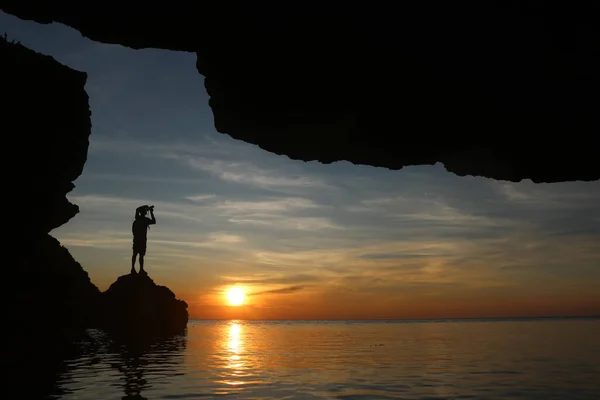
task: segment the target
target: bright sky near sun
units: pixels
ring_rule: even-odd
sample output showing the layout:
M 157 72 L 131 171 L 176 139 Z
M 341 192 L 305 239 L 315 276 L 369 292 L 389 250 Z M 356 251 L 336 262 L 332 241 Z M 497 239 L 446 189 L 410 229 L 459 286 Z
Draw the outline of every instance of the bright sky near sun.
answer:
M 238 287 L 232 287 L 234 288 L 230 288 L 227 292 L 227 298 L 230 305 L 235 306 L 239 306 L 243 304 L 245 299 L 245 293 L 243 289 Z
M 157 283 L 169 286 L 179 297 L 187 301 L 192 318 L 374 318 L 600 314 L 600 182 L 579 182 L 545 185 L 499 182 L 481 178 L 457 177 L 446 172 L 440 165 L 393 171 L 344 163 L 325 165 L 290 160 L 216 132 L 202 77 L 195 69 L 195 54 L 150 49 L 138 50 L 92 42 L 71 29 L 57 24 L 41 25 L 0 13 L 0 24 L 10 37 L 75 69 L 88 72 L 87 86 L 92 113 L 92 133 L 87 164 L 69 199 L 81 208 L 74 220 L 52 232 L 82 264 L 101 291 L 130 268 L 131 226 L 136 206 L 153 203 L 157 221 L 148 234 L 147 270 Z M 236 286 L 246 293 L 239 306 L 240 295 L 227 291 Z

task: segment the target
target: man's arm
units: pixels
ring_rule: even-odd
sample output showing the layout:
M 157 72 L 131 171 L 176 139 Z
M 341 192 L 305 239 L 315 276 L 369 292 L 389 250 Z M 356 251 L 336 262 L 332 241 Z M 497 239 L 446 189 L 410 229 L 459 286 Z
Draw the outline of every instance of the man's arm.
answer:
M 151 218 L 149 220 L 149 224 L 156 224 L 156 220 L 154 215 L 153 210 L 150 210 L 150 214 Z

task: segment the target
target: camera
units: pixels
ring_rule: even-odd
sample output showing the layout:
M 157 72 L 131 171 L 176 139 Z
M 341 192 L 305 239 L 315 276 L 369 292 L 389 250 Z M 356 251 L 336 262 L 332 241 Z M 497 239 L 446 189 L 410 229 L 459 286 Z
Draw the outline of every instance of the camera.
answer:
M 154 205 L 149 206 L 147 207 L 148 211 L 154 211 Z

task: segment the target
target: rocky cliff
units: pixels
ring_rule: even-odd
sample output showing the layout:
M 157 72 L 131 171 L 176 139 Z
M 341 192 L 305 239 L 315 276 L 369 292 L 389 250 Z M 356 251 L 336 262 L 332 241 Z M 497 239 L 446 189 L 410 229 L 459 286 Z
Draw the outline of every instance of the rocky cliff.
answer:
M 101 324 L 103 328 L 110 332 L 118 334 L 126 333 L 135 336 L 161 335 L 184 332 L 188 321 L 187 305 L 184 301 L 176 299 L 175 294 L 165 286 L 156 285 L 152 279 L 145 273 L 135 273 L 121 276 L 101 295 Z
M 74 188 L 73 182 L 81 173 L 86 160 L 91 126 L 88 97 L 84 89 L 86 74 L 64 66 L 51 57 L 42 55 L 9 40 L 0 38 L 0 89 L 4 100 L 0 116 L 0 124 L 3 134 L 5 154 L 2 158 L 4 177 L 3 181 L 5 204 L 5 231 L 9 239 L 7 250 L 11 261 L 6 271 L 9 284 L 5 286 L 12 299 L 7 311 L 11 325 L 22 332 L 33 331 L 36 335 L 38 327 L 45 326 L 44 336 L 69 337 L 91 322 L 96 300 L 100 293 L 87 274 L 60 243 L 48 234 L 53 229 L 65 223 L 78 213 L 78 206 L 69 202 L 65 196 Z
M 197 52 L 197 69 L 204 77 L 218 131 L 298 160 L 316 160 L 326 163 L 341 160 L 396 169 L 409 165 L 443 163 L 448 170 L 460 175 L 476 175 L 515 181 L 527 178 L 540 182 L 600 179 L 600 159 L 596 158 L 600 80 L 600 27 L 600 2 L 503 1 L 409 2 L 383 4 L 345 3 L 342 8 L 336 3 L 245 2 L 241 1 L 178 4 L 161 7 L 121 8 L 105 2 L 79 3 L 60 1 L 49 3 L 3 0 L 0 7 L 5 12 L 42 23 L 61 22 L 76 29 L 93 40 L 138 48 L 149 47 Z
M 66 196 L 74 187 L 73 182 L 81 175 L 87 156 L 91 123 L 88 97 L 84 87 L 87 77 L 84 72 L 76 71 L 59 63 L 51 57 L 39 54 L 19 44 L 2 39 L 0 43 L 0 84 L 3 101 L 1 119 L 4 143 L 7 152 L 2 162 L 6 172 L 2 184 L 16 195 L 7 197 L 10 206 L 11 228 L 25 237 L 45 234 L 67 222 L 79 212 L 78 206 L 67 201 Z
M 48 234 L 51 230 L 67 222 L 79 212 L 78 206 L 69 202 L 65 196 L 74 188 L 74 182 L 82 172 L 87 156 L 91 124 L 88 97 L 84 89 L 86 74 L 64 66 L 51 57 L 40 54 L 6 38 L 0 38 L 0 86 L 3 102 L 0 112 L 0 130 L 3 134 L 5 154 L 2 158 L 4 177 L 3 181 L 5 246 L 3 302 L 3 325 L 8 348 L 3 354 L 5 363 L 10 366 L 6 377 L 9 384 L 5 392 L 11 393 L 13 387 L 17 392 L 34 385 L 36 392 L 48 394 L 53 390 L 53 381 L 61 371 L 62 359 L 77 350 L 71 343 L 85 337 L 85 329 L 90 327 L 115 328 L 133 328 L 130 321 L 145 322 L 143 318 L 151 316 L 153 325 L 144 325 L 149 330 L 158 323 L 164 325 L 157 328 L 169 331 L 184 329 L 187 322 L 186 303 L 176 300 L 168 288 L 157 286 L 148 278 L 128 285 L 121 279 L 102 295 L 84 269 L 56 239 Z M 121 318 L 123 312 L 138 299 L 144 299 L 138 310 L 141 320 L 129 315 L 126 320 Z M 120 309 L 117 301 L 125 302 Z
M 42 55 L 9 40 L 0 39 L 0 90 L 3 100 L 0 109 L 0 130 L 2 134 L 4 154 L 2 158 L 4 211 L 4 244 L 3 327 L 6 349 L 3 353 L 3 360 L 9 367 L 5 376 L 6 386 L 4 391 L 10 398 L 12 393 L 23 394 L 24 387 L 32 397 L 43 398 L 54 391 L 54 381 L 63 369 L 63 360 L 78 350 L 70 345 L 83 337 L 85 328 L 95 323 L 100 292 L 81 266 L 57 240 L 48 234 L 53 229 L 65 223 L 78 213 L 78 207 L 67 200 L 66 195 L 74 187 L 73 182 L 81 173 L 86 160 L 91 126 L 87 94 L 84 89 L 86 74 L 66 67 L 50 57 Z

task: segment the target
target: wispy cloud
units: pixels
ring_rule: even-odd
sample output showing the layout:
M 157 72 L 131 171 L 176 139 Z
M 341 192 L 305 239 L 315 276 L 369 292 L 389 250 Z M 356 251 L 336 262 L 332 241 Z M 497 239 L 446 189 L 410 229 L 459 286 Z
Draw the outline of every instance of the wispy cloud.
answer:
M 239 243 L 245 241 L 245 238 L 241 236 L 237 235 L 230 234 L 226 233 L 216 232 L 211 234 L 210 233 L 209 238 L 212 242 L 221 243 L 231 244 L 234 243 Z
M 216 197 L 216 195 L 212 194 L 198 194 L 200 195 L 189 196 L 185 196 L 184 198 L 191 201 L 196 202 L 202 202 L 206 200 L 212 199 Z
M 215 140 L 200 136 L 193 143 L 161 142 L 149 142 L 141 143 L 125 135 L 96 137 L 89 151 L 112 154 L 134 154 L 138 157 L 155 158 L 174 161 L 195 171 L 215 177 L 225 182 L 236 183 L 246 186 L 271 190 L 292 191 L 311 189 L 328 190 L 332 185 L 322 178 L 308 173 L 301 168 L 295 168 L 279 159 L 266 161 L 264 155 L 273 156 L 254 146 L 247 145 L 231 140 Z M 246 160 L 242 159 L 246 154 Z
M 241 213 L 250 213 L 259 212 L 264 213 L 279 212 L 277 213 L 299 210 L 314 209 L 324 207 L 309 199 L 295 197 L 279 197 L 275 198 L 265 198 L 261 200 L 253 201 L 245 201 L 225 200 L 215 204 L 215 208 L 224 212 L 228 215 L 237 215 Z
M 430 201 L 425 200 L 420 202 L 416 201 L 404 210 L 390 214 L 390 217 L 403 221 L 414 221 L 426 223 L 431 222 L 446 226 L 451 225 L 459 227 L 470 227 L 485 226 L 489 227 L 506 226 L 515 226 L 520 222 L 505 218 L 494 218 L 486 216 L 473 214 L 463 211 L 449 205 L 443 201 L 438 200 Z
M 212 174 L 223 180 L 265 188 L 296 188 L 319 187 L 326 186 L 322 180 L 306 176 L 301 176 L 285 175 L 275 170 L 261 168 L 249 163 L 206 159 L 207 158 L 187 157 L 176 156 L 175 158 L 183 161 L 192 168 Z
M 218 202 L 213 205 L 215 213 L 226 217 L 229 222 L 236 224 L 242 224 L 281 230 L 316 231 L 327 229 L 343 229 L 343 227 L 333 222 L 330 218 L 324 217 L 315 217 L 305 213 L 314 212 L 313 210 L 327 208 L 306 198 L 297 198 L 285 197 L 283 198 L 265 198 L 264 200 L 250 201 L 233 201 L 227 200 Z
M 132 221 L 136 208 L 140 206 L 149 203 L 147 199 L 97 195 L 91 194 L 87 195 L 81 195 L 69 196 L 70 200 L 79 205 L 82 213 L 92 213 L 96 212 L 107 213 L 104 215 L 128 215 L 130 220 Z M 198 222 L 202 221 L 196 209 L 188 207 L 184 204 L 173 202 L 156 201 L 152 202 L 158 216 L 178 219 Z
M 514 206 L 524 206 L 541 207 L 549 209 L 580 207 L 590 207 L 594 208 L 600 201 L 600 184 L 596 183 L 580 182 L 571 182 L 559 184 L 535 184 L 529 181 L 519 183 L 503 182 L 492 182 L 490 184 L 508 203 Z
M 295 218 L 283 218 L 279 217 L 254 215 L 254 217 L 243 217 L 239 218 L 235 217 L 229 219 L 230 222 L 238 224 L 246 224 L 273 228 L 278 229 L 308 231 L 319 231 L 329 229 L 345 229 L 325 218 L 315 218 L 311 217 Z
M 246 239 L 241 236 L 218 232 L 192 235 L 160 232 L 157 228 L 157 232 L 152 232 L 149 242 L 153 248 L 158 250 L 182 248 L 196 249 L 203 248 L 229 248 L 233 245 L 243 243 Z M 76 233 L 65 233 L 61 235 L 61 243 L 67 246 L 104 248 L 102 249 L 130 248 L 132 241 L 132 237 L 130 233 L 126 231 L 102 230 L 97 231 L 80 231 Z
M 297 292 L 301 290 L 305 289 L 306 286 L 301 285 L 298 285 L 294 286 L 290 286 L 282 288 L 276 289 L 266 290 L 257 292 L 249 293 L 248 296 L 255 296 L 269 294 L 288 294 Z
M 302 273 L 298 274 L 288 273 L 278 273 L 271 272 L 267 274 L 255 272 L 247 276 L 221 276 L 220 279 L 227 283 L 245 284 L 252 285 L 271 285 L 292 284 L 296 285 L 300 284 L 304 284 L 308 282 L 312 283 L 320 281 L 324 278 L 316 274 L 306 274 Z

